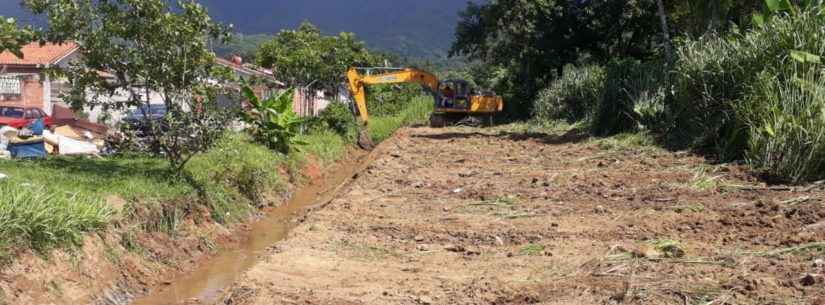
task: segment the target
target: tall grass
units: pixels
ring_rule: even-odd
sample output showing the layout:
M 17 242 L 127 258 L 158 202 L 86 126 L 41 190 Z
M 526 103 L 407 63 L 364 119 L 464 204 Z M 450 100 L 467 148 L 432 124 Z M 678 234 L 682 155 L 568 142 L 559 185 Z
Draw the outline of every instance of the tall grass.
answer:
M 790 51 L 799 50 L 825 57 L 825 45 L 821 42 L 825 34 L 825 20 L 812 12 L 803 12 L 796 17 L 778 16 L 764 25 L 753 30 L 724 37 L 710 37 L 687 42 L 678 49 L 679 58 L 674 70 L 675 95 L 671 105 L 678 127 L 670 136 L 684 146 L 713 148 L 722 159 L 740 158 L 744 153 L 748 136 L 735 110 L 752 91 L 762 73 L 768 73 L 780 81 L 793 77 L 794 71 Z
M 17 179 L 13 181 L 0 181 L 0 251 L 6 254 L 15 250 L 30 248 L 42 252 L 58 247 L 69 246 L 78 246 L 82 244 L 84 234 L 105 228 L 113 211 L 98 198 L 78 193 L 70 193 L 32 184 L 21 184 Z
M 764 72 L 755 85 L 755 92 L 736 107 L 736 112 L 746 125 L 749 136 L 747 156 L 749 162 L 773 178 L 793 182 L 825 178 L 825 75 L 815 69 L 801 72 L 799 78 L 781 80 Z
M 583 67 L 569 67 L 565 69 L 563 77 L 551 83 L 549 87 L 540 92 L 535 102 L 533 117 L 540 122 L 548 122 L 556 120 L 564 120 L 570 123 L 591 119 L 595 115 L 602 98 L 606 76 L 605 69 L 599 66 L 587 66 Z
M 223 137 L 214 148 L 190 161 L 186 169 L 191 174 L 193 181 L 202 193 L 201 198 L 209 207 L 214 220 L 221 222 L 227 222 L 239 220 L 248 216 L 255 208 L 265 204 L 265 196 L 268 191 L 274 193 L 282 189 L 285 184 L 279 175 L 279 168 L 286 161 L 284 156 L 256 143 L 247 135 L 231 133 Z
M 556 120 L 563 120 L 569 123 L 585 123 L 596 135 L 609 135 L 644 129 L 650 130 L 666 128 L 665 107 L 670 85 L 668 72 L 662 63 L 645 63 L 633 60 L 613 61 L 605 67 L 588 66 L 579 68 L 571 67 L 567 69 L 563 77 L 555 81 L 546 89 L 541 92 L 535 103 L 534 121 L 547 125 Z
M 334 162 L 343 156 L 346 152 L 347 146 L 349 143 L 349 137 L 343 137 L 336 132 L 331 130 L 314 130 L 298 138 L 307 143 L 301 149 L 303 152 L 311 155 L 323 162 Z
M 822 136 L 825 131 L 825 83 L 822 72 L 825 68 L 822 63 L 798 63 L 791 55 L 792 51 L 804 51 L 825 59 L 825 19 L 816 12 L 802 12 L 796 16 L 780 15 L 751 30 L 720 36 L 713 35 L 684 41 L 677 49 L 678 58 L 668 70 L 664 64 L 623 60 L 606 65 L 603 86 L 583 81 L 574 73 L 570 73 L 546 90 L 551 99 L 537 100 L 538 120 L 563 117 L 580 118 L 583 111 L 546 100 L 562 101 L 580 96 L 585 89 L 572 90 L 576 82 L 592 84 L 591 92 L 602 91 L 594 119 L 590 120 L 591 130 L 598 135 L 607 135 L 626 131 L 643 130 L 654 134 L 668 146 L 681 149 L 688 148 L 706 152 L 723 161 L 745 159 L 752 165 L 775 179 L 794 183 L 825 178 L 825 141 Z
M 642 129 L 660 129 L 666 126 L 664 118 L 665 113 L 664 108 L 670 83 L 669 74 L 664 64 L 656 62 L 641 62 L 633 60 L 613 61 L 608 65 L 606 71 L 606 78 L 602 98 L 597 107 L 596 116 L 590 125 L 593 132 L 598 135 L 610 135 Z
M 432 112 L 434 104 L 432 98 L 427 96 L 421 96 L 413 99 L 399 112 L 393 115 L 372 117 L 369 124 L 369 130 L 372 140 L 377 143 L 383 141 L 392 136 L 395 131 L 403 126 L 418 123 L 425 123 Z

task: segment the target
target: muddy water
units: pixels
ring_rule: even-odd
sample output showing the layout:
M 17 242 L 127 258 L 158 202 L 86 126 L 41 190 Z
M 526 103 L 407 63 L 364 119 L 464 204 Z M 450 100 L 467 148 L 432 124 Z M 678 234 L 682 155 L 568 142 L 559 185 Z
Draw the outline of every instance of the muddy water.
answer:
M 199 304 L 214 304 L 222 295 L 224 289 L 234 283 L 237 278 L 254 265 L 267 248 L 284 239 L 293 225 L 292 219 L 307 209 L 331 200 L 339 189 L 349 182 L 353 176 L 364 168 L 368 163 L 369 155 L 361 151 L 352 151 L 349 159 L 332 168 L 321 181 L 305 186 L 298 190 L 288 202 L 270 211 L 260 220 L 251 225 L 247 238 L 238 246 L 220 251 L 216 257 L 210 259 L 192 272 L 175 279 L 170 284 L 151 295 L 134 300 L 131 305 L 177 305 L 187 302 L 193 302 Z

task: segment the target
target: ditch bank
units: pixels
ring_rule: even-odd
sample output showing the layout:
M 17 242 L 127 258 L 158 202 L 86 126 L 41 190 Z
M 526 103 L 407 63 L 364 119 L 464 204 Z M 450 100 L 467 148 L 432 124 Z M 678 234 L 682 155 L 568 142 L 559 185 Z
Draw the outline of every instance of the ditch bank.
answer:
M 346 159 L 330 169 L 327 174 L 297 190 L 287 203 L 266 212 L 263 218 L 247 227 L 244 232 L 245 238 L 232 247 L 225 249 L 215 256 L 205 261 L 192 271 L 175 278 L 171 281 L 165 282 L 166 286 L 147 296 L 135 299 L 130 305 L 176 305 L 185 303 L 204 304 L 213 303 L 225 293 L 224 289 L 229 287 L 247 270 L 252 267 L 269 248 L 286 237 L 288 232 L 296 225 L 295 219 L 313 207 L 332 200 L 338 190 L 348 183 L 369 163 L 370 155 L 364 151 L 352 150 Z
M 274 207 L 265 208 L 255 217 L 246 222 L 230 225 L 216 223 L 205 206 L 196 204 L 184 204 L 186 215 L 173 236 L 162 232 L 148 232 L 140 227 L 147 224 L 136 224 L 126 221 L 122 207 L 127 204 L 121 198 L 113 197 L 106 200 L 113 206 L 121 208 L 108 230 L 87 236 L 82 246 L 74 250 L 57 250 L 47 256 L 31 252 L 22 254 L 0 271 L 0 304 L 99 304 L 103 305 L 142 304 L 163 305 L 195 300 L 208 300 L 222 294 L 222 289 L 235 281 L 235 277 L 251 266 L 262 251 L 284 237 L 293 225 L 291 220 L 307 208 L 328 198 L 344 183 L 369 162 L 370 154 L 353 148 L 333 165 L 322 169 L 318 162 L 308 161 L 301 170 L 304 183 L 290 183 L 285 192 L 267 197 Z M 153 215 L 141 215 L 149 220 Z

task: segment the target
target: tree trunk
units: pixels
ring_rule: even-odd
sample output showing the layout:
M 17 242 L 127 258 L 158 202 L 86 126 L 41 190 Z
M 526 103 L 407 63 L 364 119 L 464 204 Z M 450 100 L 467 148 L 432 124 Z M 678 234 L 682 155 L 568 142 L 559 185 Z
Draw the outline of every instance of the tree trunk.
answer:
M 713 32 L 717 31 L 719 22 L 717 22 L 719 17 L 719 1 L 709 1 L 710 9 L 709 7 L 708 26 L 707 32 Z
M 665 8 L 662 0 L 657 0 L 658 9 L 658 13 L 661 23 L 663 42 L 665 50 L 665 55 L 668 62 L 671 62 L 673 59 L 673 53 L 670 38 L 668 25 L 667 21 L 667 17 L 665 13 Z

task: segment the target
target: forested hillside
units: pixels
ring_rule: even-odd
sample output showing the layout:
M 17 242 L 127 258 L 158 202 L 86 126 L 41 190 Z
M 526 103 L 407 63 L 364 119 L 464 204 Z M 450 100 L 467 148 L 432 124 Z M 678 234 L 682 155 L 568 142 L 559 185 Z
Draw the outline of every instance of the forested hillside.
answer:
M 468 3 L 464 0 L 449 0 L 395 1 L 373 0 L 337 1 L 321 0 L 293 1 L 287 0 L 250 0 L 238 1 L 216 0 L 201 0 L 215 19 L 221 22 L 234 24 L 237 32 L 248 34 L 277 33 L 280 29 L 295 28 L 303 21 L 310 21 L 327 34 L 336 34 L 340 32 L 353 32 L 368 42 L 370 47 L 403 55 L 419 57 L 444 56 L 453 39 L 453 35 L 459 11 Z M 0 15 L 16 17 L 24 21 L 33 20 L 19 8 L 18 0 L 0 1 Z

